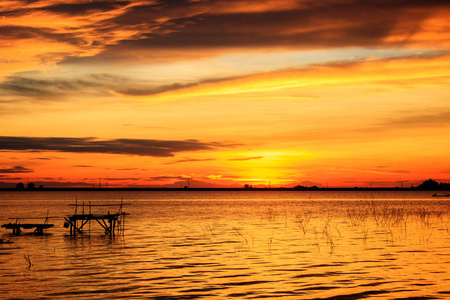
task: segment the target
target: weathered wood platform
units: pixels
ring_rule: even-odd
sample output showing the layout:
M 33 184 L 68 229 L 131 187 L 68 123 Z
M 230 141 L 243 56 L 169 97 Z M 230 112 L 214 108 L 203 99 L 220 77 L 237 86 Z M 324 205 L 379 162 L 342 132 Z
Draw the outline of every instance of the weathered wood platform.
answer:
M 54 224 L 50 224 L 46 223 L 42 224 L 30 223 L 20 224 L 22 223 L 7 223 L 9 224 L 4 224 L 0 226 L 7 229 L 12 229 L 14 234 L 19 235 L 22 231 L 22 229 L 31 229 L 35 228 L 34 233 L 37 234 L 43 234 L 44 230 L 49 228 L 54 227 Z
M 16 220 L 15 224 L 11 222 L 7 224 L 3 224 L 1 227 L 8 229 L 12 229 L 13 230 L 13 234 L 20 234 L 22 231 L 22 229 L 33 229 L 34 227 L 34 233 L 37 234 L 43 234 L 45 229 L 46 230 L 56 225 L 52 224 L 48 224 L 48 219 L 56 217 L 44 217 L 42 218 L 9 218 L 12 220 Z M 22 223 L 19 221 L 24 220 L 37 220 L 40 219 L 45 219 L 44 223 Z
M 65 222 L 64 227 L 69 228 L 70 236 L 75 236 L 78 234 L 83 234 L 83 231 L 86 224 L 89 224 L 89 232 L 90 230 L 90 221 L 96 221 L 105 230 L 105 234 L 109 234 L 110 236 L 114 236 L 116 231 L 120 232 L 121 230 L 123 233 L 125 222 L 125 216 L 129 214 L 122 211 L 123 204 L 121 200 L 121 204 L 93 205 L 89 204 L 86 209 L 89 209 L 89 213 L 85 213 L 85 206 L 84 203 L 81 205 L 77 203 L 75 204 L 68 204 L 71 206 L 75 206 L 75 211 L 73 215 L 69 215 L 65 218 Z M 111 214 L 108 210 L 108 214 L 93 214 L 91 211 L 93 207 L 100 207 L 108 207 L 119 206 L 119 212 Z M 82 207 L 82 212 L 78 214 L 78 207 Z

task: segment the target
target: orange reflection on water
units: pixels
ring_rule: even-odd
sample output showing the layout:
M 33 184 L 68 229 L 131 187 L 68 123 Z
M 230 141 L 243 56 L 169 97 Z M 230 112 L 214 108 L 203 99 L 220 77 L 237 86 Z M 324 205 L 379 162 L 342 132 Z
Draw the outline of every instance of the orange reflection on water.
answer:
M 450 241 L 450 215 L 447 202 L 426 200 L 423 193 L 382 193 L 350 192 L 343 194 L 335 192 L 126 192 L 125 198 L 131 204 L 126 210 L 131 214 L 126 222 L 125 234 L 114 237 L 105 236 L 102 227 L 92 224 L 91 233 L 72 237 L 59 223 L 44 236 L 29 235 L 13 236 L 14 244 L 0 246 L 0 292 L 10 298 L 51 297 L 134 297 L 167 298 L 200 297 L 221 299 L 261 297 L 295 299 L 308 299 L 334 297 L 355 298 L 368 297 L 397 298 L 430 296 L 443 299 L 450 289 L 447 284 L 450 275 L 446 267 L 450 253 L 447 246 Z M 75 195 L 71 193 L 23 193 L 21 199 L 17 193 L 12 195 L 19 199 L 2 200 L 7 215 L 15 215 L 26 212 L 23 203 L 36 214 L 45 214 L 49 207 L 54 215 L 64 215 L 72 211 L 67 205 Z M 86 192 L 78 195 L 80 201 L 108 202 L 116 193 L 92 193 Z M 28 254 L 33 264 L 29 269 L 22 254 Z M 5 222 L 7 216 L 2 215 L 0 221 Z M 56 197 L 51 200 L 38 197 Z M 20 288 L 25 283 L 28 289 Z

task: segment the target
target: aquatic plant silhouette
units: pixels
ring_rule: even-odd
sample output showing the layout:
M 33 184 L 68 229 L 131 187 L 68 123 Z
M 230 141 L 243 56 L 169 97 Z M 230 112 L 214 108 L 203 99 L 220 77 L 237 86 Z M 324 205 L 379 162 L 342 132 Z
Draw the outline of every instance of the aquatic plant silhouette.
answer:
M 25 260 L 28 264 L 28 269 L 31 269 L 32 265 L 32 263 L 29 255 L 23 254 L 23 256 Z

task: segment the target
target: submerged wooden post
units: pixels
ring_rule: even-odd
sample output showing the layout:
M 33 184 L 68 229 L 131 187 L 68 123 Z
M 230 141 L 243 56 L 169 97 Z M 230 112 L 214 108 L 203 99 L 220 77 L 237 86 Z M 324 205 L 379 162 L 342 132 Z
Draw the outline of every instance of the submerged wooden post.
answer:
M 89 201 L 89 218 L 93 217 L 92 216 L 91 209 L 91 201 Z M 89 234 L 90 236 L 91 223 L 89 220 Z
M 122 217 L 123 229 L 122 233 L 123 232 L 124 235 L 125 225 L 125 215 L 123 212 Z

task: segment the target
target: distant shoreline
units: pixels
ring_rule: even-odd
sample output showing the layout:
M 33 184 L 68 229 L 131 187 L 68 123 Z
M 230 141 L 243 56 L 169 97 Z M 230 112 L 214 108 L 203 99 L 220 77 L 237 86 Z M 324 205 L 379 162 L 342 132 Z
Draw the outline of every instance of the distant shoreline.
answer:
M 368 188 L 364 187 L 344 188 L 133 188 L 128 188 L 57 188 L 27 189 L 5 188 L 0 188 L 0 192 L 8 191 L 9 192 L 36 192 L 81 191 L 87 191 L 94 192 L 98 191 L 105 192 L 112 191 L 110 192 L 119 191 L 183 191 L 187 192 L 194 191 L 243 191 L 247 192 L 258 191 L 427 191 L 431 192 L 440 191 L 450 191 L 450 188 L 438 189 L 401 188 L 378 188 L 374 187 Z

